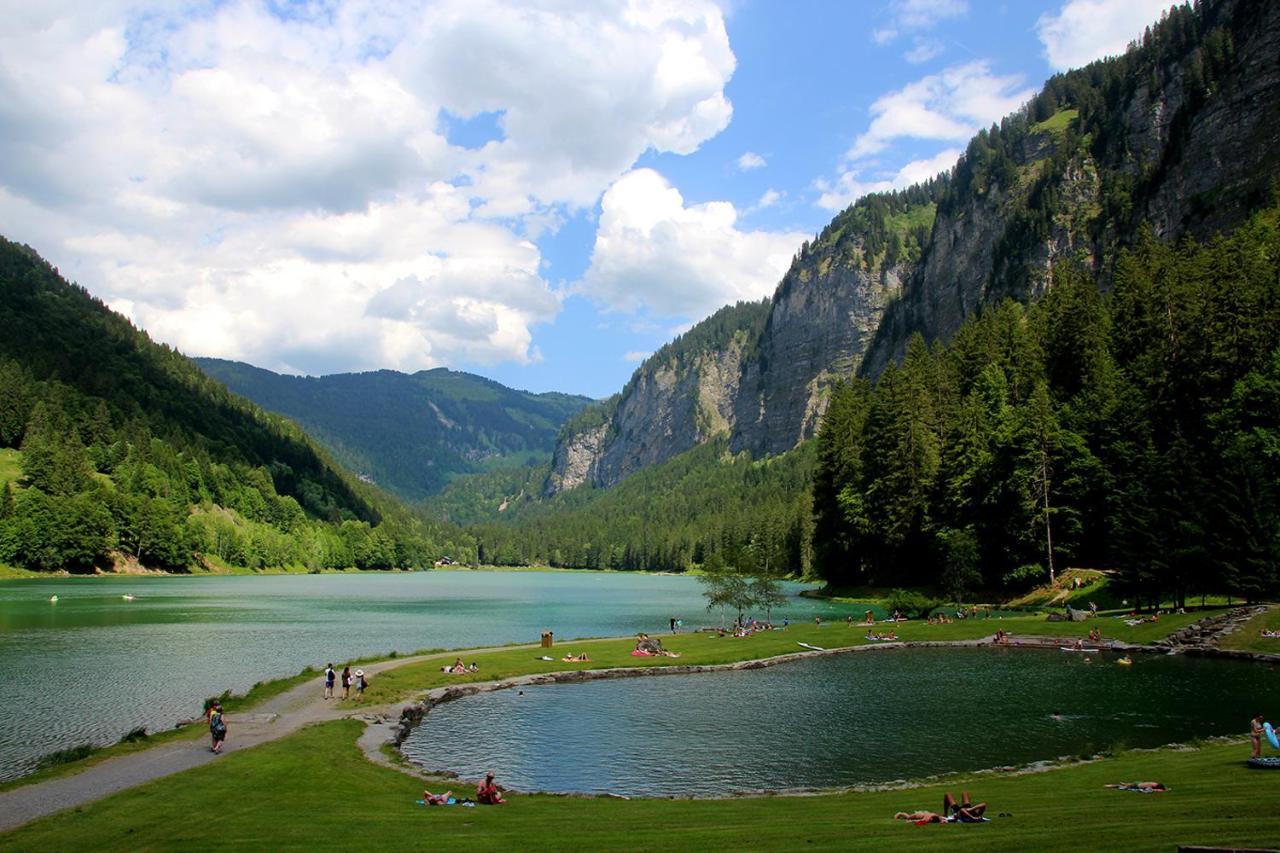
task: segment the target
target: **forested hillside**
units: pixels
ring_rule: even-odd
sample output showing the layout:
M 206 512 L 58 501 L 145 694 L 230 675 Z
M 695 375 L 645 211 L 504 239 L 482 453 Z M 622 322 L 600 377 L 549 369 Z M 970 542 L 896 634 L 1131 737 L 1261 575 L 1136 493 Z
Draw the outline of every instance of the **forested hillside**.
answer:
M 557 393 L 535 394 L 514 390 L 482 377 L 441 368 L 408 375 L 391 370 L 312 377 L 285 376 L 238 362 L 201 358 L 195 360 L 204 372 L 268 410 L 288 416 L 331 451 L 339 463 L 408 501 L 417 501 L 439 491 L 452 477 L 504 464 L 510 466 L 549 459 L 558 432 L 565 420 L 593 401 L 586 397 Z
M 459 479 L 426 505 L 428 509 L 470 526 L 482 561 L 499 565 L 541 564 L 569 568 L 683 571 L 717 553 L 726 563 L 742 569 L 760 568 L 783 574 L 806 573 L 810 563 L 811 506 L 809 493 L 814 459 L 811 444 L 770 460 L 754 461 L 746 454 L 730 455 L 724 436 L 638 472 L 613 488 L 577 488 L 548 499 L 541 496 L 540 487 L 546 475 L 546 466 Z
M 0 448 L 17 448 L 21 477 L 0 490 L 0 561 L 40 570 L 108 568 L 122 561 L 158 568 L 184 568 L 205 560 L 240 566 L 362 567 L 419 566 L 448 551 L 465 559 L 472 540 L 454 530 L 414 519 L 393 499 L 359 483 L 339 469 L 291 422 L 268 414 L 204 375 L 188 358 L 151 340 L 82 289 L 67 283 L 30 248 L 0 239 Z
M 938 584 L 955 593 L 974 587 L 1014 591 L 1049 579 L 1053 566 L 1115 568 L 1136 602 L 1228 590 L 1254 599 L 1280 590 L 1280 207 L 1273 204 L 1225 239 L 1169 245 L 1146 228 L 1133 248 L 1106 259 L 1111 287 L 1101 293 L 1095 272 L 1077 265 L 1060 266 L 1046 295 L 1028 308 L 1010 300 L 976 314 L 945 346 L 912 339 L 901 367 L 890 363 L 876 384 L 856 379 L 836 392 L 818 438 L 814 546 L 819 573 L 835 586 L 892 583 Z

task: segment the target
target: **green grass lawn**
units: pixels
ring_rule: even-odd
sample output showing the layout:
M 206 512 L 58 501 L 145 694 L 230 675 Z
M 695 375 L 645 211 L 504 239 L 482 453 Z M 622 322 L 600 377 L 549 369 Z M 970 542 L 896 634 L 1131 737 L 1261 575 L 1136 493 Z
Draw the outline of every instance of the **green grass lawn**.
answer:
M 1240 742 L 1188 751 L 1146 751 L 1024 776 L 994 774 L 963 777 L 907 790 L 794 797 L 759 797 L 718 800 L 630 800 L 513 795 L 505 808 L 426 808 L 415 805 L 422 786 L 416 780 L 367 762 L 354 745 L 361 724 L 345 721 L 308 728 L 284 740 L 227 756 L 209 765 L 129 790 L 0 836 L 0 850 L 271 850 L 320 849 L 566 850 L 853 849 L 904 850 L 1169 851 L 1179 844 L 1266 847 L 1280 837 L 1280 774 L 1245 769 L 1247 746 Z M 964 788 L 989 803 L 992 822 L 981 825 L 912 825 L 891 819 L 896 810 L 939 809 L 943 791 Z M 1148 795 L 1103 789 L 1105 782 L 1155 778 L 1173 788 L 1167 793 Z M 454 791 L 467 791 L 466 782 L 453 782 Z
M 0 487 L 11 481 L 15 481 L 21 477 L 21 453 L 18 449 L 5 448 L 0 450 Z
M 1047 132 L 1057 137 L 1063 136 L 1071 123 L 1078 118 L 1078 109 L 1067 109 L 1059 111 L 1045 120 L 1032 126 L 1031 133 Z
M 473 654 L 463 651 L 456 653 L 466 662 L 479 664 L 479 673 L 452 676 L 441 671 L 442 660 L 409 664 L 384 673 L 371 680 L 366 700 L 374 704 L 407 698 L 425 690 L 446 685 L 495 680 L 532 673 L 613 667 L 652 667 L 723 664 L 804 651 L 799 642 L 830 648 L 873 644 L 864 638 L 868 627 L 854 623 L 853 628 L 839 621 L 825 623 L 821 630 L 812 623 L 793 624 L 786 630 L 763 632 L 744 639 L 722 638 L 710 633 L 657 634 L 667 649 L 680 653 L 680 658 L 630 656 L 635 643 L 631 638 L 559 642 L 550 650 L 523 648 Z M 999 628 L 1017 635 L 1085 637 L 1092 626 L 1101 628 L 1104 638 L 1139 643 L 1156 641 L 1203 616 L 1192 613 L 1162 617 L 1158 622 L 1129 627 L 1121 620 L 1104 616 L 1081 623 L 1047 621 L 1043 614 L 992 619 L 960 620 L 947 625 L 931 625 L 917 620 L 898 624 L 895 631 L 902 641 L 949 641 L 977 639 L 991 635 Z M 592 659 L 586 663 L 568 663 L 561 660 L 566 654 L 585 651 Z M 874 630 L 882 632 L 896 626 L 877 624 Z M 552 661 L 536 660 L 545 653 Z
M 1280 654 L 1280 638 L 1265 638 L 1260 636 L 1260 631 L 1264 629 L 1280 632 L 1280 606 L 1273 605 L 1267 611 L 1252 618 L 1233 633 L 1220 642 L 1219 647 L 1229 649 Z

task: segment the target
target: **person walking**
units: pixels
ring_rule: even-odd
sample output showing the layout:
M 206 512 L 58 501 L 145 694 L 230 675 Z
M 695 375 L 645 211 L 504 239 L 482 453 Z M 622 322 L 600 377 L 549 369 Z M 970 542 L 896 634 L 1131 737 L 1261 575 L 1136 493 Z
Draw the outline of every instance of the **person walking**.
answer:
M 342 688 L 343 690 L 342 699 L 345 700 L 349 698 L 351 683 L 352 685 L 352 674 L 349 666 L 345 666 L 342 675 Z
M 333 695 L 336 676 L 332 663 L 327 665 L 324 676 L 324 699 L 333 699 Z
M 210 710 L 209 719 L 211 738 L 211 751 L 216 754 L 222 752 L 227 733 L 227 726 L 222 708 L 219 702 L 215 702 Z
M 368 685 L 368 683 L 363 670 L 357 669 L 355 673 L 355 682 L 357 694 L 357 701 L 362 701 L 363 699 L 364 692 Z

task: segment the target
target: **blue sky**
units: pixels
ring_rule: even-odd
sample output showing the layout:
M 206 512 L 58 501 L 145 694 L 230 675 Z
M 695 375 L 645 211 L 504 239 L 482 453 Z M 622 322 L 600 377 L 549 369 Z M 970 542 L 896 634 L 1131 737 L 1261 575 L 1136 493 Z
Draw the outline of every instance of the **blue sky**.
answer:
M 316 374 L 387 367 L 406 371 L 438 366 L 474 371 L 515 387 L 605 396 L 621 387 L 643 356 L 727 301 L 767 297 L 799 244 L 864 192 L 909 184 L 950 165 L 972 131 L 1016 108 L 1054 72 L 1119 50 L 1159 13 L 1162 2 L 1102 0 L 889 0 L 885 2 L 565 3 L 429 0 L 392 4 L 352 2 L 12 4 L 0 42 L 0 234 L 27 243 L 148 332 L 190 354 L 237 358 L 278 371 Z

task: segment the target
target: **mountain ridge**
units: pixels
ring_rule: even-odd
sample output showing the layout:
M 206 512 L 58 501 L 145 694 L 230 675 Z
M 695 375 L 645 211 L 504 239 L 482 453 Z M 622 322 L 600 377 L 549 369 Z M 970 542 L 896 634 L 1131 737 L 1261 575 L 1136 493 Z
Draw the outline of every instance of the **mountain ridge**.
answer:
M 339 462 L 408 501 L 418 501 L 439 491 L 454 475 L 478 472 L 501 462 L 519 463 L 549 458 L 562 423 L 593 401 L 585 397 L 557 392 L 535 393 L 513 389 L 485 377 L 440 367 L 408 374 L 391 370 L 333 374 L 317 377 L 284 375 L 238 361 L 198 358 L 194 360 L 204 372 L 267 409 L 292 418 L 334 453 Z

